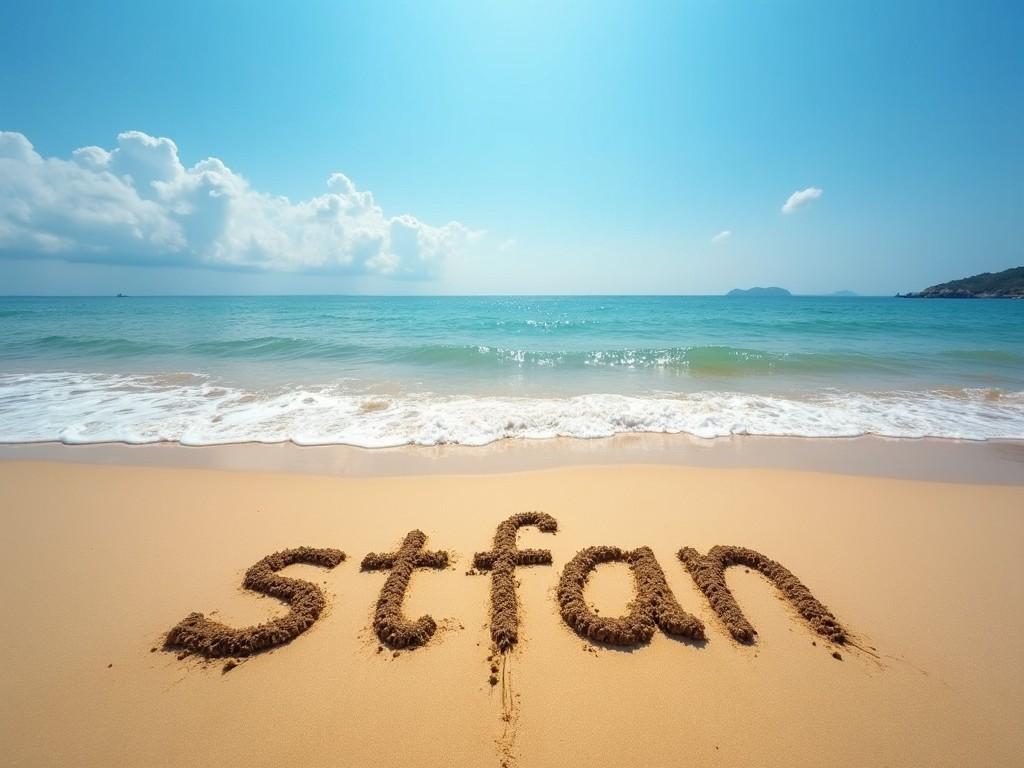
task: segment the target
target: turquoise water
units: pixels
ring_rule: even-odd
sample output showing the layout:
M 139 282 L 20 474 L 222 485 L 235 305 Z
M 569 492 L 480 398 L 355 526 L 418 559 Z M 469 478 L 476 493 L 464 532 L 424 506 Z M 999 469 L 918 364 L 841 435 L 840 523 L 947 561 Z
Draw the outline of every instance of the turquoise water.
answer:
M 977 438 L 1024 437 L 1024 301 L 899 300 L 890 298 L 564 297 L 165 297 L 157 298 L 1 298 L 0 311 L 0 441 L 44 440 L 214 443 L 250 440 L 379 445 L 452 442 L 478 444 L 506 437 L 599 436 L 628 431 L 685 432 L 705 437 L 742 433 L 823 436 L 867 434 Z

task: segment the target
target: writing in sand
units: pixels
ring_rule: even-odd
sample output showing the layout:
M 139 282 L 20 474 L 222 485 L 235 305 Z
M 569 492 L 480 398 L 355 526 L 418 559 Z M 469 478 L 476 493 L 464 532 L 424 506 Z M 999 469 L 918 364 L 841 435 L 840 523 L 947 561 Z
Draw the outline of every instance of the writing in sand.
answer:
M 595 642 L 624 646 L 648 643 L 657 630 L 696 641 L 706 641 L 704 622 L 682 608 L 666 581 L 665 574 L 650 548 L 623 549 L 613 546 L 591 546 L 580 551 L 564 566 L 556 592 L 562 619 L 576 633 Z M 341 550 L 304 547 L 269 554 L 247 570 L 243 583 L 244 588 L 280 599 L 289 606 L 288 614 L 251 627 L 234 628 L 194 612 L 181 621 L 166 635 L 166 646 L 210 657 L 245 656 L 292 641 L 317 621 L 327 604 L 321 588 L 308 581 L 283 576 L 277 573 L 289 565 L 301 563 L 332 569 L 347 559 Z M 686 546 L 676 554 L 734 640 L 752 643 L 756 634 L 726 583 L 725 570 L 733 565 L 761 572 L 818 634 L 839 645 L 846 641 L 846 633 L 832 613 L 783 565 L 756 551 L 736 546 L 713 546 L 706 555 Z M 469 575 L 479 572 L 490 574 L 490 634 L 496 649 L 505 654 L 517 644 L 519 619 L 515 574 L 518 567 L 553 564 L 550 550 L 517 548 L 518 530 L 528 526 L 553 535 L 559 527 L 554 517 L 542 512 L 523 512 L 510 517 L 498 526 L 490 549 L 475 554 Z M 425 533 L 413 529 L 394 552 L 366 554 L 360 566 L 363 571 L 388 571 L 373 614 L 373 628 L 382 644 L 395 649 L 427 645 L 438 626 L 429 614 L 411 620 L 402 610 L 413 572 L 419 568 L 444 568 L 450 563 L 447 551 L 427 551 Z M 624 616 L 602 617 L 584 599 L 586 584 L 598 564 L 611 562 L 626 563 L 634 576 L 634 596 Z

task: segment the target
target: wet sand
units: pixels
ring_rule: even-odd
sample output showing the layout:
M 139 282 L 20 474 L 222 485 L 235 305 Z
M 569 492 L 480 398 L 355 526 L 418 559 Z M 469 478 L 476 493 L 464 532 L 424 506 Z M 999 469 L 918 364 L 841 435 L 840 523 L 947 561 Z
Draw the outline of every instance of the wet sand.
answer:
M 668 765 L 855 766 L 1018 766 L 1024 743 L 1018 723 L 1024 700 L 1024 582 L 1018 564 L 1024 525 L 1024 485 L 1008 470 L 999 482 L 942 482 L 788 469 L 610 463 L 520 472 L 352 476 L 0 460 L 0 512 L 8 550 L 0 730 L 5 765 L 444 766 Z M 574 557 L 589 547 L 619 547 L 627 554 L 649 547 L 679 607 L 702 625 L 706 639 L 654 630 L 649 642 L 624 646 L 593 640 L 568 625 L 559 610 L 559 579 Z M 241 588 L 247 570 L 272 553 L 299 547 L 345 552 L 314 565 L 273 560 L 256 573 L 270 591 L 281 577 L 315 584 L 326 606 L 292 641 L 260 653 L 209 659 L 164 646 L 168 630 L 194 612 L 232 628 L 285 618 L 291 609 L 283 601 Z M 757 634 L 753 643 L 738 642 L 678 557 L 684 547 L 705 555 L 715 545 L 751 548 L 786 567 L 841 624 L 848 641 L 839 644 L 820 634 L 758 571 L 739 565 L 724 572 L 735 601 Z M 503 520 L 526 511 L 543 511 L 557 521 L 557 531 L 520 528 L 518 550 L 549 551 L 514 566 L 518 640 L 507 653 L 496 653 L 490 624 L 496 529 Z M 583 585 L 586 615 L 627 616 L 634 580 L 627 561 L 599 563 Z M 381 639 L 406 627 L 429 628 L 407 647 L 391 647 Z M 408 586 L 403 605 L 381 589 Z
M 72 445 L 58 443 L 0 444 L 0 460 L 34 460 L 129 466 L 154 466 L 280 472 L 354 477 L 404 476 L 415 474 L 489 474 L 577 466 L 650 464 L 718 468 L 750 468 L 800 470 L 890 478 L 983 484 L 1024 484 L 1024 440 L 961 441 L 944 439 L 896 439 L 873 436 L 822 439 L 795 437 L 737 436 L 706 440 L 683 434 L 622 434 L 607 438 L 592 439 L 502 440 L 483 446 L 440 445 L 369 449 L 342 445 L 300 446 L 288 442 L 271 444 L 250 443 L 192 447 L 170 442 L 138 445 L 119 443 Z

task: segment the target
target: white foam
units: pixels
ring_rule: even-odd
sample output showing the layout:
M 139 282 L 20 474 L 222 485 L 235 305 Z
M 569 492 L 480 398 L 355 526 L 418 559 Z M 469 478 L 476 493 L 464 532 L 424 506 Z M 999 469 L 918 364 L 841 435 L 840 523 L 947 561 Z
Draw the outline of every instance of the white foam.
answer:
M 481 445 L 505 438 L 604 437 L 623 432 L 685 433 L 704 438 L 743 434 L 821 437 L 843 437 L 870 434 L 894 437 L 933 437 L 981 440 L 999 438 L 1024 439 L 1024 393 L 1004 393 L 994 390 L 855 392 L 824 391 L 796 398 L 729 392 L 636 395 L 590 394 L 562 398 L 470 397 L 424 393 L 385 397 L 355 393 L 346 383 L 262 392 L 221 386 L 200 375 L 125 376 L 88 373 L 0 374 L 0 442 L 62 441 L 68 444 L 110 442 L 143 443 L 174 441 L 189 445 L 291 441 L 301 445 L 344 444 L 367 447 L 450 444 Z

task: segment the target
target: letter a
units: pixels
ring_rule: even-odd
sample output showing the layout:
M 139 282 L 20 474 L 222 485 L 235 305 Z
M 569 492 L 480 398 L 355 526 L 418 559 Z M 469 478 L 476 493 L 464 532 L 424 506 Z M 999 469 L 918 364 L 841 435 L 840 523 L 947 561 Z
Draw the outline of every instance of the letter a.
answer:
M 664 573 L 650 548 L 642 547 L 629 551 L 614 547 L 601 546 L 583 549 L 568 563 L 562 574 L 558 589 L 558 597 L 561 614 L 566 623 L 578 633 L 595 641 L 624 646 L 649 642 L 658 626 L 668 634 L 700 640 L 705 638 L 704 626 L 701 621 L 681 608 L 668 586 Z M 634 577 L 636 596 L 625 616 L 613 618 L 599 616 L 590 608 L 584 597 L 584 589 L 591 573 L 599 563 L 622 562 L 628 563 Z

